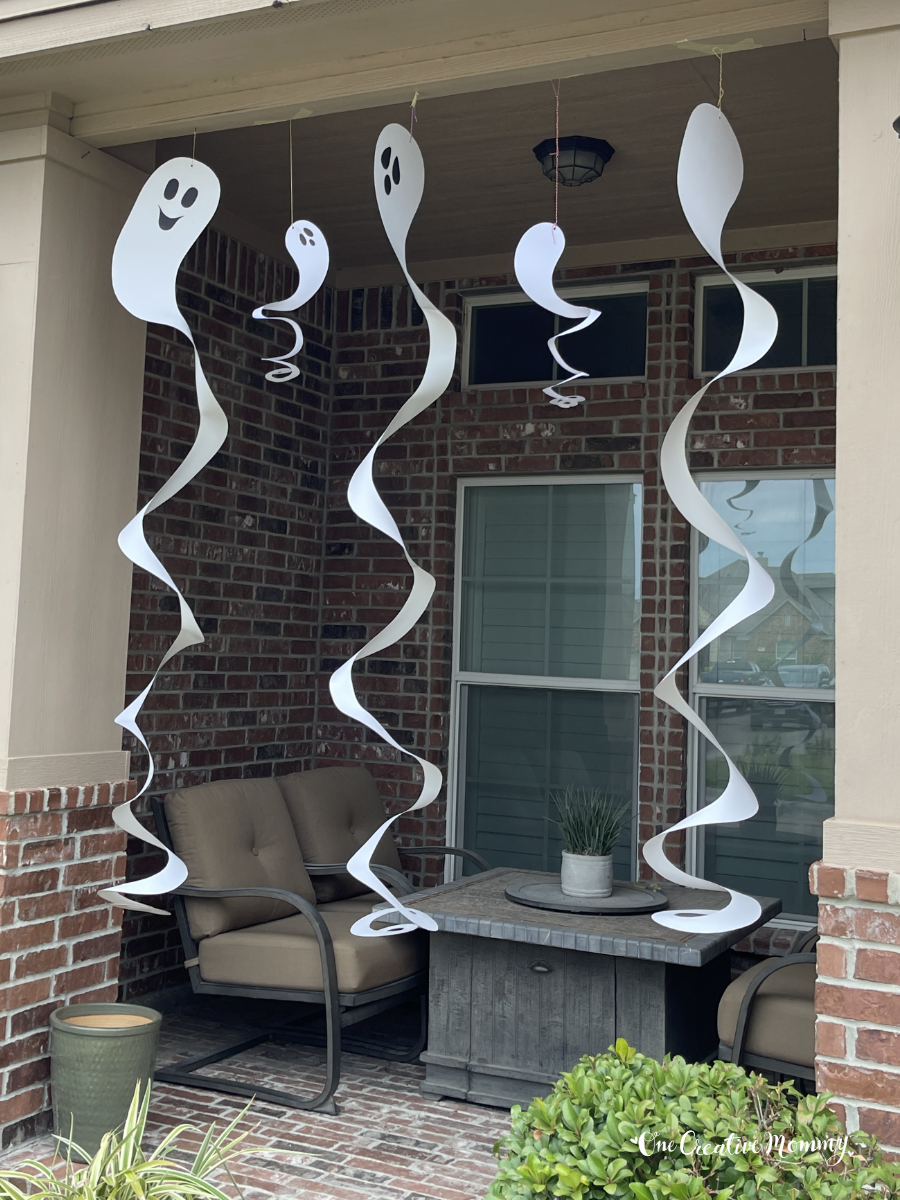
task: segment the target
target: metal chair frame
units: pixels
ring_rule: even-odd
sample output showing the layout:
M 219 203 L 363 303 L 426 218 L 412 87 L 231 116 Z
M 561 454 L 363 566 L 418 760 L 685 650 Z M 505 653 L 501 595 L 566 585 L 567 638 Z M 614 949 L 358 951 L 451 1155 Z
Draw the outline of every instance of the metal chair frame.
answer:
M 426 972 L 421 972 L 357 993 L 339 992 L 333 944 L 327 924 L 315 905 L 295 893 L 276 888 L 238 888 L 210 889 L 184 885 L 172 891 L 175 915 L 185 954 L 185 964 L 194 993 L 284 1001 L 317 1006 L 315 1012 L 274 1027 L 215 1052 L 157 1069 L 154 1077 L 159 1081 L 263 1100 L 293 1108 L 337 1114 L 338 1110 L 333 1097 L 340 1080 L 342 1030 L 398 1005 L 412 990 L 421 993 L 421 1032 L 413 1046 L 403 1051 L 369 1042 L 360 1044 L 361 1052 L 398 1061 L 414 1061 L 425 1046 L 427 1035 Z M 205 982 L 200 973 L 198 945 L 191 934 L 185 901 L 190 898 L 214 899 L 235 897 L 265 897 L 284 901 L 309 921 L 318 943 L 324 987 L 321 991 Z M 326 1061 L 325 1081 L 320 1093 L 310 1098 L 283 1091 L 195 1074 L 203 1068 L 228 1059 L 272 1039 L 306 1041 L 302 1030 L 293 1028 L 316 1018 L 324 1008 Z M 402 847 L 403 854 L 454 853 L 490 870 L 489 865 L 474 852 L 444 846 Z M 373 864 L 374 873 L 404 896 L 416 893 L 404 876 L 391 868 Z M 151 806 L 159 837 L 168 848 L 174 849 L 162 800 L 152 797 Z M 310 876 L 346 873 L 347 864 L 304 864 Z
M 721 1042 L 719 1046 L 719 1056 L 721 1060 L 812 1082 L 816 1081 L 814 1067 L 749 1053 L 744 1049 L 754 999 L 763 983 L 779 970 L 803 963 L 814 963 L 818 960 L 815 953 L 795 952 L 768 963 L 754 977 L 743 996 L 736 1023 L 733 1047 Z M 798 952 L 818 938 L 817 931 L 811 931 L 799 939 Z

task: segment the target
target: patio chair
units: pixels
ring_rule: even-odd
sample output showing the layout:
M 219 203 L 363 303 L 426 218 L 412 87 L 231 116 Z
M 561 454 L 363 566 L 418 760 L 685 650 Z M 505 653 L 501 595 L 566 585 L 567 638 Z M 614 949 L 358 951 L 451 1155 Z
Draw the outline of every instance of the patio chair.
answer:
M 815 1080 L 815 1012 L 816 954 L 802 952 L 817 940 L 817 933 L 811 930 L 799 940 L 796 953 L 769 958 L 745 971 L 726 988 L 718 1007 L 719 1058 L 752 1068 L 811 1082 Z
M 157 1080 L 244 1096 L 254 1096 L 294 1108 L 338 1112 L 333 1097 L 340 1078 L 341 1030 L 402 1003 L 410 994 L 425 993 L 428 940 L 419 931 L 399 937 L 361 938 L 350 933 L 351 924 L 382 898 L 372 893 L 347 897 L 335 905 L 318 902 L 278 784 L 272 778 L 222 781 L 170 793 L 163 803 L 152 801 L 159 836 L 185 861 L 189 872 L 187 883 L 172 893 L 192 988 L 195 993 L 284 1001 L 317 1006 L 307 1021 L 325 1012 L 326 1076 L 322 1090 L 312 1098 L 195 1073 L 273 1038 L 307 1040 L 295 1019 L 218 1051 L 157 1070 Z M 399 872 L 378 866 L 374 870 L 400 893 L 414 891 Z M 425 1042 L 424 1019 L 419 1039 L 404 1057 L 417 1058 Z

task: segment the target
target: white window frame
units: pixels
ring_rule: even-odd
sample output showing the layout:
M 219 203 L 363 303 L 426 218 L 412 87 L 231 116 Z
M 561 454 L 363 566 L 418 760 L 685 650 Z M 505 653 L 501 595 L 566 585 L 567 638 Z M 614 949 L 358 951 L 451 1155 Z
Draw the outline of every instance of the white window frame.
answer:
M 554 382 L 548 379 L 527 381 L 500 381 L 492 383 L 469 383 L 472 313 L 478 307 L 505 306 L 533 303 L 520 289 L 487 292 L 480 290 L 477 294 L 463 295 L 464 313 L 461 371 L 463 391 L 474 391 L 516 388 L 534 388 L 547 386 Z M 649 279 L 635 279 L 621 282 L 562 286 L 556 289 L 559 296 L 564 299 L 577 297 L 585 300 L 596 299 L 601 302 L 604 296 L 649 293 Z M 645 343 L 645 371 L 640 375 L 594 377 L 577 380 L 579 385 L 602 384 L 612 384 L 646 379 L 647 347 Z
M 702 364 L 704 329 L 704 291 L 710 287 L 720 287 L 730 282 L 720 271 L 696 275 L 695 280 L 694 365 L 694 378 L 712 378 L 719 372 L 712 370 L 703 370 Z M 734 272 L 735 277 L 751 287 L 755 284 L 800 279 L 837 277 L 837 268 L 835 264 L 808 266 L 786 266 L 782 269 Z M 749 367 L 747 372 L 770 373 L 801 371 L 834 370 L 836 363 L 805 366 L 799 365 L 759 368 Z M 806 337 L 806 313 L 804 312 L 802 337 Z
M 711 470 L 692 472 L 695 482 L 761 481 L 795 479 L 835 479 L 835 470 L 831 468 L 794 468 L 790 469 L 761 469 Z M 699 715 L 699 699 L 707 697 L 760 697 L 752 686 L 707 684 L 698 679 L 698 656 L 694 656 L 689 663 L 689 703 Z M 689 725 L 685 771 L 686 781 L 687 813 L 691 814 L 703 807 L 699 803 L 699 731 Z M 692 646 L 699 635 L 699 606 L 697 602 L 699 583 L 699 535 L 696 529 L 692 527 L 690 543 L 689 606 L 689 629 Z M 792 688 L 779 686 L 766 686 L 764 699 L 783 699 L 835 703 L 835 689 Z M 705 854 L 704 831 L 701 827 L 688 830 L 685 848 L 686 872 L 702 877 Z M 803 929 L 815 927 L 815 918 L 779 917 L 767 922 L 767 926 Z
M 462 671 L 459 665 L 462 599 L 462 567 L 466 490 L 473 488 L 515 486 L 558 486 L 612 484 L 643 485 L 644 481 L 641 474 L 608 472 L 603 474 L 567 475 L 505 475 L 501 477 L 472 476 L 458 479 L 455 539 L 450 720 L 450 735 L 447 776 L 447 844 L 463 847 L 464 810 L 462 792 L 464 772 L 459 769 L 467 751 L 464 743 L 466 685 L 474 685 L 566 689 L 586 691 L 626 692 L 638 696 L 635 717 L 635 749 L 633 797 L 636 812 L 639 801 L 639 784 L 640 678 L 630 681 L 574 677 L 538 676 Z M 445 864 L 445 880 L 449 882 L 461 875 L 462 862 L 448 855 Z M 634 835 L 631 849 L 632 871 L 636 871 L 639 837 Z M 637 579 L 642 580 L 642 554 L 637 564 Z

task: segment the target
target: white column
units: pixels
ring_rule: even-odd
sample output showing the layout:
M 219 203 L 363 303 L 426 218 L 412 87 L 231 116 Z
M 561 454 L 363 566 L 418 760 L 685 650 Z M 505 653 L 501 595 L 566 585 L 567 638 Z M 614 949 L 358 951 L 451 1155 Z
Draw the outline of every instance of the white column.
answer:
M 836 811 L 825 827 L 823 861 L 849 867 L 900 869 L 900 141 L 891 124 L 900 114 L 900 2 L 896 0 L 830 0 L 830 23 L 840 51 L 836 533 L 837 537 Z
M 119 307 L 110 285 L 110 260 L 115 238 L 144 177 L 139 171 L 72 138 L 58 128 L 65 120 L 51 111 L 43 124 L 25 113 L 25 127 L 0 131 L 0 568 L 0 790 L 120 781 L 128 777 L 128 762 L 114 718 L 123 702 L 132 569 L 115 544 L 118 530 L 135 511 L 146 329 Z

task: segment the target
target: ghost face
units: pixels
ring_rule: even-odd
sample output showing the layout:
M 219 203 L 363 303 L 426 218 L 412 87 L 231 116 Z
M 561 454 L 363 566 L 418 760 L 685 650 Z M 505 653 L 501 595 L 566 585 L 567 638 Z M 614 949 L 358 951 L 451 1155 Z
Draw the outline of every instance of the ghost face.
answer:
M 397 124 L 390 124 L 381 132 L 376 145 L 374 165 L 374 183 L 380 216 L 391 245 L 400 260 L 405 262 L 405 243 L 410 226 L 421 201 L 424 188 L 424 164 L 418 145 L 410 136 L 409 130 Z
M 150 175 L 140 192 L 120 234 L 113 255 L 112 272 L 113 288 L 122 305 L 138 318 L 185 328 L 175 302 L 175 275 L 185 255 L 212 218 L 219 203 L 220 184 L 212 169 L 190 158 L 176 158 L 162 165 Z

